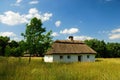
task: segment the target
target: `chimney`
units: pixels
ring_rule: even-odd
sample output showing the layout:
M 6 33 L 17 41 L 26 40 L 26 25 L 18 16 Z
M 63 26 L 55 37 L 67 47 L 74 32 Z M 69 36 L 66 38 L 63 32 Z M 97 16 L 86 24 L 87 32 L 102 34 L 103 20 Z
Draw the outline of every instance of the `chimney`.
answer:
M 69 36 L 69 40 L 73 41 L 73 36 Z

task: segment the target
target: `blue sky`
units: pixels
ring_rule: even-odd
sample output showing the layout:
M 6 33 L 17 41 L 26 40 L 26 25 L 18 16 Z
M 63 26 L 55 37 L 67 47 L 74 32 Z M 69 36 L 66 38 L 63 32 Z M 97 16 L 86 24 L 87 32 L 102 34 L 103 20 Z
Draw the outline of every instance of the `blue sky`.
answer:
M 11 40 L 16 40 L 18 41 L 22 39 L 21 33 L 24 33 L 26 28 L 25 24 L 29 23 L 30 19 L 34 17 L 36 17 L 42 20 L 43 24 L 43 27 L 46 27 L 47 31 L 51 30 L 53 31 L 52 35 L 54 40 L 59 39 L 67 39 L 68 36 L 74 36 L 74 39 L 81 40 L 92 39 L 96 38 L 95 39 L 103 40 L 107 42 L 120 42 L 120 0 L 1 0 L 0 5 L 1 5 L 0 14 L 0 35 L 3 36 L 7 36 L 11 38 Z

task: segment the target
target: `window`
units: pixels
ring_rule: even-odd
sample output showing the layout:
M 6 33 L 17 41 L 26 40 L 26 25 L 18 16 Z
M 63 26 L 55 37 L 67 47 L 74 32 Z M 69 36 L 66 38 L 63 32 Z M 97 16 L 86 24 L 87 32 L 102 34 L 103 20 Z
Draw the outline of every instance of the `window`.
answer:
M 88 58 L 91 56 L 87 55 L 87 59 Z
M 81 61 L 82 56 L 80 54 L 78 57 L 78 61 Z
M 70 59 L 72 57 L 68 55 L 67 58 Z
M 60 56 L 60 59 L 63 59 L 63 56 Z

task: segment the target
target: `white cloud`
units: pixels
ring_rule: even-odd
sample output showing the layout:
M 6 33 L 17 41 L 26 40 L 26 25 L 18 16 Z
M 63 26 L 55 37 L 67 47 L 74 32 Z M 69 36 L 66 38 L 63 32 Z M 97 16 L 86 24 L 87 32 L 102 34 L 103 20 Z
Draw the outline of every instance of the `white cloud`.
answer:
M 54 37 L 59 36 L 59 34 L 57 32 L 53 32 L 52 35 Z
M 17 36 L 18 37 L 14 37 L 10 39 L 12 40 L 19 41 L 24 40 L 22 38 Z
M 116 33 L 120 32 L 120 28 L 112 30 L 112 33 Z
M 15 25 L 25 23 L 29 22 L 24 18 L 24 15 L 19 15 L 21 14 L 10 11 L 8 11 L 3 14 L 5 15 L 0 15 L 0 22 L 8 25 L 12 25 L 10 26 Z
M 36 8 L 32 8 L 29 10 L 29 14 L 34 14 L 38 13 L 38 10 Z
M 61 20 L 60 22 L 59 20 L 55 22 L 55 26 L 58 27 L 61 25 Z
M 42 20 L 42 22 L 44 22 L 50 20 L 50 18 L 51 18 L 53 14 L 51 13 L 47 13 L 47 12 L 43 14 L 40 13 L 42 12 L 39 12 L 36 8 L 32 8 L 29 10 L 29 14 L 28 14 L 24 16 L 28 19 L 34 18 L 32 17 L 37 17 L 37 18 Z
M 94 39 L 92 37 L 84 36 L 74 36 L 75 41 L 76 40 L 80 40 L 84 41 L 85 40 L 89 40 Z
M 120 39 L 120 28 L 112 30 L 110 34 L 109 35 L 109 39 L 113 40 L 116 39 Z
M 116 39 L 120 39 L 120 33 L 118 34 L 111 34 L 109 37 L 109 39 L 113 40 Z
M 31 8 L 30 10 L 29 8 L 28 14 L 25 15 L 25 18 L 30 19 L 34 17 L 40 18 L 41 16 L 39 12 L 36 8 Z
M 21 36 L 17 36 L 14 32 L 0 32 L 0 36 L 9 37 L 11 39 L 9 40 L 21 41 L 23 38 Z
M 36 0 L 32 0 L 34 1 L 30 1 L 29 4 L 38 4 L 40 2 Z
M 43 22 L 46 21 L 47 21 L 52 17 L 52 13 L 45 13 L 39 17 L 41 18 Z M 37 16 L 37 15 L 36 14 L 36 16 Z
M 36 17 L 37 17 L 37 18 L 42 20 L 42 22 L 48 21 L 52 16 L 52 13 L 45 13 L 41 14 L 41 12 L 40 12 L 35 8 L 31 8 L 30 10 L 29 8 L 28 14 L 21 14 L 17 12 L 9 11 L 3 13 L 5 14 L 0 14 L 0 22 L 4 24 L 11 25 L 12 26 L 20 24 L 27 23 L 29 22 L 31 18 Z
M 0 32 L 0 36 L 4 36 L 5 38 L 5 36 L 10 37 L 15 37 L 17 35 L 15 33 L 11 32 Z
M 61 29 L 60 33 L 63 34 L 74 34 L 78 32 L 80 30 L 77 28 L 72 28 L 68 29 L 64 29 L 63 32 Z
M 18 3 L 22 2 L 22 0 L 17 0 L 16 3 Z

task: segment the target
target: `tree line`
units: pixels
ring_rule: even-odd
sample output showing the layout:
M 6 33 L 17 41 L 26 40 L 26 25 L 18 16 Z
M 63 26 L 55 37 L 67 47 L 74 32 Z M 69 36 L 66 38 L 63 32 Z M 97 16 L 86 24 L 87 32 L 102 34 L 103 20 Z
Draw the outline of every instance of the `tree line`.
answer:
M 13 40 L 11 42 L 10 39 L 11 38 L 7 37 L 0 36 L 0 56 L 14 56 L 19 57 L 17 56 L 22 56 L 27 53 L 29 53 L 28 51 L 31 46 L 30 47 L 30 42 L 28 45 L 27 42 L 23 41 L 23 40 L 18 42 Z M 120 43 L 109 43 L 111 42 L 105 43 L 104 40 L 101 40 L 93 39 L 91 40 L 85 40 L 85 43 L 97 52 L 97 53 L 96 57 L 109 58 L 115 58 L 120 57 Z M 41 44 L 38 49 L 35 47 L 35 43 L 33 46 L 34 50 L 33 48 L 31 52 L 33 52 L 29 54 L 33 55 L 31 54 L 37 54 L 41 56 L 45 54 L 42 53 L 45 53 L 48 48 L 49 46 L 50 48 L 50 43 L 48 47 L 45 48 L 47 49 L 39 48 L 41 47 L 45 47 L 48 43 L 45 42 L 43 45 Z M 41 51 L 38 50 L 42 49 L 41 50 Z M 36 52 L 35 50 L 36 48 Z
M 0 36 L 0 56 L 23 56 L 23 52 L 25 48 L 22 46 L 26 44 L 25 43 L 24 41 L 17 42 L 13 40 L 11 42 L 9 37 L 6 37 Z
M 21 33 L 21 34 L 24 38 L 24 40 L 17 42 L 13 40 L 11 41 L 9 37 L 6 37 L 0 36 L 0 56 L 22 56 L 27 53 L 29 53 L 30 54 L 29 61 L 31 60 L 31 56 L 34 55 L 43 56 L 46 51 L 50 48 L 52 43 L 53 43 L 52 37 L 51 35 L 52 31 L 48 31 L 47 33 L 46 28 L 42 27 L 42 23 L 40 19 L 38 19 L 35 17 L 31 19 L 30 24 L 29 22 L 26 26 L 26 29 L 24 33 Z M 105 43 L 104 40 L 101 40 L 93 39 L 91 40 L 85 40 L 85 43 L 97 52 L 96 58 L 97 57 L 109 58 L 114 57 L 120 57 L 120 43 Z
M 22 56 L 27 53 L 30 54 L 29 63 L 31 59 L 32 54 L 33 55 L 43 56 L 45 52 L 49 49 L 52 43 L 52 37 L 51 35 L 52 31 L 48 31 L 47 33 L 46 28 L 42 27 L 42 23 L 40 19 L 38 19 L 35 17 L 31 19 L 30 24 L 29 22 L 26 26 L 26 29 L 24 33 L 21 33 L 21 34 L 24 38 L 24 40 L 17 42 L 13 40 L 11 41 L 9 37 L 6 37 L 0 36 L 0 56 Z
M 101 40 L 93 39 L 91 40 L 85 40 L 85 43 L 97 52 L 97 53 L 96 57 L 109 58 L 115 58 L 120 57 L 120 43 L 116 43 L 110 42 L 112 43 L 109 42 L 105 43 L 104 40 Z

